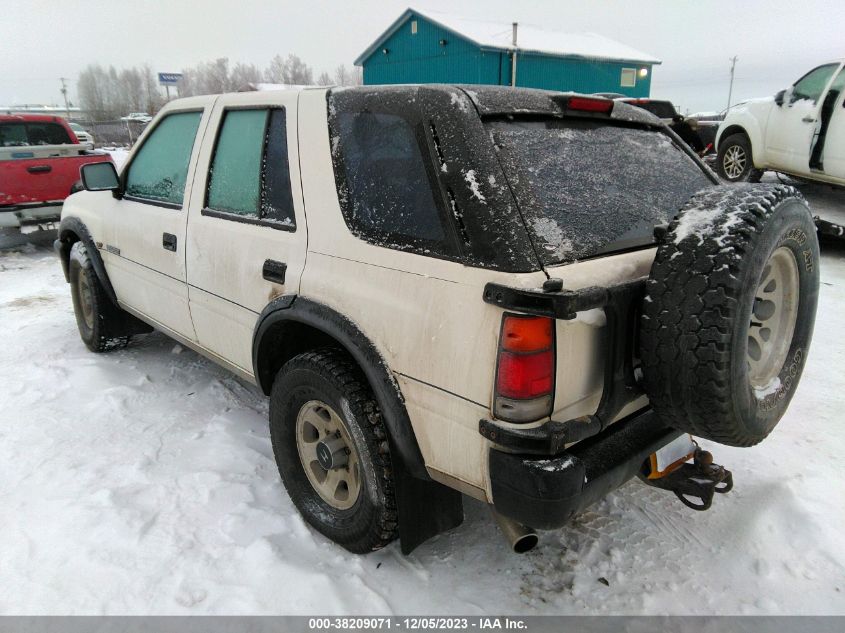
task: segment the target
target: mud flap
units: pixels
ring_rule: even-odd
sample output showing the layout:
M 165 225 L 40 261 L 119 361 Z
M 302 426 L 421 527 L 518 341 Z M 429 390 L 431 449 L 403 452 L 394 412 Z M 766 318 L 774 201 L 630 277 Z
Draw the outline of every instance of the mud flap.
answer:
M 441 533 L 457 527 L 463 522 L 462 493 L 432 480 L 424 480 L 414 477 L 407 472 L 400 460 L 394 458 L 393 462 L 396 499 L 399 522 L 399 535 L 402 554 L 408 555 L 425 541 Z
M 821 219 L 819 216 L 814 216 L 814 222 L 818 233 L 819 239 L 828 239 L 845 241 L 845 226 Z
M 640 479 L 646 484 L 660 489 L 672 491 L 683 504 L 695 510 L 702 511 L 710 508 L 715 493 L 726 493 L 730 491 L 733 485 L 731 472 L 719 465 L 713 463 L 713 458 L 709 452 L 697 449 L 694 455 L 693 463 L 684 463 L 662 477 L 656 478 L 649 478 L 647 473 L 640 473 Z M 692 499 L 698 500 L 697 504 Z

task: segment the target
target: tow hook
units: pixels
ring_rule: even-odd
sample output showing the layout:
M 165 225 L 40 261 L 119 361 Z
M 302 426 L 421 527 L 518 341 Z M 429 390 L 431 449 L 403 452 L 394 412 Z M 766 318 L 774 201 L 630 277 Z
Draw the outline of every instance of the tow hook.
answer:
M 674 492 L 678 499 L 693 510 L 704 511 L 710 508 L 715 493 L 725 494 L 733 488 L 732 473 L 722 466 L 713 463 L 713 457 L 710 452 L 697 448 L 694 453 L 693 463 L 684 463 L 662 477 L 651 479 L 641 474 L 640 479 L 647 484 L 654 487 Z M 696 504 L 691 498 L 701 502 Z

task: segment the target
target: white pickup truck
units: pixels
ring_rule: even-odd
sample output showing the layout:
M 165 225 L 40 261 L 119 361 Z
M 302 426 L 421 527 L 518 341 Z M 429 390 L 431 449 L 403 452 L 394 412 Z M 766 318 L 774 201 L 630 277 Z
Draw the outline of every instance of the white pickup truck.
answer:
M 765 170 L 772 170 L 811 180 L 838 185 L 845 185 L 845 79 L 845 60 L 838 60 L 821 65 L 807 73 L 787 89 L 767 98 L 752 100 L 732 108 L 728 113 L 718 131 L 716 141 L 718 153 L 717 170 L 724 179 L 731 181 L 758 181 Z

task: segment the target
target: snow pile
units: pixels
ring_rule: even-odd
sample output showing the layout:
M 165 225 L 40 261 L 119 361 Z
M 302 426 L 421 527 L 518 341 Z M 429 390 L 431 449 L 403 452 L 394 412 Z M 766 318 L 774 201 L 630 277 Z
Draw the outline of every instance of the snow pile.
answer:
M 122 168 L 131 150 L 124 148 L 106 148 L 102 148 L 110 155 L 114 164 L 118 171 Z
M 568 33 L 542 26 L 524 23 L 518 23 L 517 48 L 522 51 L 537 52 L 594 59 L 609 59 L 635 61 L 651 64 L 660 64 L 661 60 L 649 54 L 595 33 Z M 485 47 L 512 49 L 512 23 L 464 17 L 437 11 L 427 11 L 423 12 L 413 9 L 414 13 L 423 16 L 432 21 Z
M 572 241 L 566 237 L 563 230 L 554 218 L 546 217 L 530 217 L 528 221 L 533 233 L 541 239 L 543 247 L 552 255 L 554 259 L 564 259 L 573 249 Z
M 522 557 L 509 552 L 485 505 L 466 499 L 466 523 L 403 558 L 396 543 L 369 556 L 353 556 L 310 530 L 296 513 L 279 480 L 269 441 L 266 400 L 258 391 L 217 366 L 157 333 L 140 339 L 122 352 L 91 355 L 79 341 L 66 282 L 50 249 L 0 253 L 0 491 L 3 537 L 0 541 L 0 611 L 5 614 L 417 614 L 614 614 L 759 614 L 812 613 L 845 614 L 845 548 L 841 545 L 845 511 L 841 498 L 845 445 L 842 407 L 845 316 L 845 260 L 841 253 L 821 258 L 822 290 L 814 345 L 790 411 L 768 440 L 749 450 L 702 444 L 734 472 L 735 490 L 714 500 L 712 511 L 700 513 L 687 509 L 670 494 L 632 481 L 558 530 L 541 533 L 539 548 Z
M 461 91 L 454 91 L 450 93 L 450 104 L 457 107 L 461 112 L 466 113 L 470 111 L 471 104 L 469 103 L 467 98 L 465 94 Z
M 741 209 L 737 209 L 727 214 L 724 219 L 715 224 L 714 220 L 725 212 L 725 207 L 717 204 L 710 204 L 705 207 L 689 207 L 683 211 L 674 230 L 674 243 L 678 244 L 691 235 L 697 236 L 699 244 L 703 244 L 705 239 L 713 238 L 719 246 L 724 246 L 724 241 L 728 236 L 732 228 L 744 223 L 742 215 L 747 212 Z
M 486 204 L 486 198 L 482 193 L 478 182 L 476 178 L 476 172 L 473 168 L 465 172 L 465 180 L 467 183 L 473 196 L 483 204 Z

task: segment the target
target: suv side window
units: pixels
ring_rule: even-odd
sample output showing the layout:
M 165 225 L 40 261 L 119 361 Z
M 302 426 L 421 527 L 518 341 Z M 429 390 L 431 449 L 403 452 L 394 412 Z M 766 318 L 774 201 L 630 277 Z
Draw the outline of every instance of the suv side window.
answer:
M 202 113 L 197 111 L 170 114 L 161 120 L 140 148 L 130 164 L 126 177 L 125 192 L 127 196 L 168 206 L 182 207 L 185 187 L 190 159 Z
M 261 108 L 257 109 L 233 109 L 225 113 L 219 132 L 209 170 L 208 186 L 204 214 L 269 224 L 282 228 L 295 229 L 295 220 L 290 179 L 285 110 L 281 108 Z
M 837 64 L 827 64 L 819 67 L 811 71 L 795 83 L 792 90 L 791 102 L 806 99 L 817 102 L 832 75 L 838 66 Z
M 340 192 L 341 205 L 346 223 L 355 234 L 375 243 L 424 248 L 434 245 L 434 249 L 441 250 L 446 234 L 417 138 L 410 123 L 398 115 L 363 111 L 359 112 L 341 112 L 334 118 L 336 138 L 332 141 L 335 158 L 335 169 L 342 172 Z

